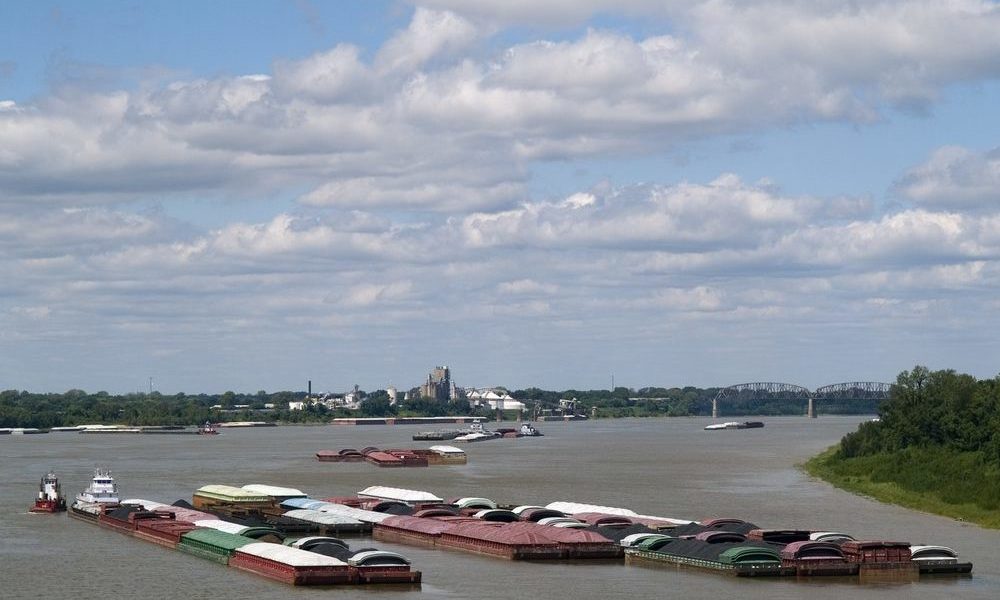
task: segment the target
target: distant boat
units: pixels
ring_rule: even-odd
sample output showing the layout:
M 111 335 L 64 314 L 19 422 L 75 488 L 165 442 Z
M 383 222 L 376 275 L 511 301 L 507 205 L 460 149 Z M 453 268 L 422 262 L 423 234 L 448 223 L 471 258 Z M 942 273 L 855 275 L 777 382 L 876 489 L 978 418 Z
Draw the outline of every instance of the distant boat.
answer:
M 200 435 L 216 435 L 219 433 L 218 429 L 213 426 L 210 422 L 206 421 L 202 426 L 198 428 L 197 433 Z
M 704 427 L 705 430 L 741 429 L 758 428 L 764 427 L 764 423 L 759 421 L 747 421 L 743 422 L 729 422 L 713 424 Z
M 539 437 L 544 435 L 529 423 L 523 423 L 520 428 L 518 432 L 518 437 Z
M 485 429 L 482 423 L 478 420 L 474 420 L 470 425 L 469 429 L 461 435 L 453 439 L 454 442 L 477 442 L 500 438 L 503 434 Z

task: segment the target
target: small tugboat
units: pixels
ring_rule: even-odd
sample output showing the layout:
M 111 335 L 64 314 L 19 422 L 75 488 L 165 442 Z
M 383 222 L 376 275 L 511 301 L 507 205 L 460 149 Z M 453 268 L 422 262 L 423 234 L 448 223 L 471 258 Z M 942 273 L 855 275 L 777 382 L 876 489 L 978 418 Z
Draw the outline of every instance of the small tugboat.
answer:
M 66 511 L 67 509 L 65 498 L 62 496 L 61 487 L 55 474 L 50 471 L 45 476 L 41 478 L 38 495 L 30 512 L 37 513 L 52 513 Z
M 544 435 L 529 423 L 524 423 L 520 425 L 520 429 L 518 432 L 518 437 L 539 437 Z
M 198 428 L 197 433 L 200 435 L 216 435 L 219 433 L 218 429 L 213 426 L 210 422 L 206 421 L 203 425 Z
M 119 499 L 117 485 L 108 469 L 95 468 L 94 475 L 90 485 L 76 496 L 74 503 L 70 506 L 69 515 L 89 520 L 95 520 L 109 509 L 119 506 Z

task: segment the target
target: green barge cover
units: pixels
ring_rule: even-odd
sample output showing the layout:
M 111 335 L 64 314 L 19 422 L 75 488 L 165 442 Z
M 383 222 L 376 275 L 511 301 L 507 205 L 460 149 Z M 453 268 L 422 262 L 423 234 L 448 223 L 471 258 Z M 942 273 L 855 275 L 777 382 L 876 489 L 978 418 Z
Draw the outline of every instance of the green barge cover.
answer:
M 753 546 L 745 546 L 731 548 L 726 550 L 720 554 L 719 559 L 723 564 L 732 565 L 744 565 L 750 563 L 762 563 L 780 565 L 781 562 L 779 553 L 775 549 Z
M 182 535 L 180 543 L 177 545 L 177 549 L 183 552 L 227 565 L 229 559 L 235 550 L 245 545 L 256 542 L 256 540 L 238 535 L 211 529 L 204 529 L 200 528 Z

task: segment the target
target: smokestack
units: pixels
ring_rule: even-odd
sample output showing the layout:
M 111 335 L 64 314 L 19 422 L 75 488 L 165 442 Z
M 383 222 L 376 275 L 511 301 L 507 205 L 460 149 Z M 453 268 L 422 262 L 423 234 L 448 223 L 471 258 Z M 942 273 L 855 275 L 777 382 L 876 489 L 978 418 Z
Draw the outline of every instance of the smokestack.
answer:
M 312 393 L 312 387 L 311 380 L 308 380 L 308 393 L 307 397 L 311 399 Z

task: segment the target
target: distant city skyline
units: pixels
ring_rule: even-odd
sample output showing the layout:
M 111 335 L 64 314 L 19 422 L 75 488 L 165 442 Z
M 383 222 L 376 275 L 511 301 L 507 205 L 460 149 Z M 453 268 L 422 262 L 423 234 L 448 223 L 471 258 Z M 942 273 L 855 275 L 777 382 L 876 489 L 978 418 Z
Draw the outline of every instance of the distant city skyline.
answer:
M 433 365 L 449 365 L 459 386 L 555 389 L 626 387 L 722 386 L 753 381 L 780 381 L 811 388 L 846 381 L 889 381 L 917 364 L 991 377 L 1000 374 L 1000 4 L 992 0 L 847 2 L 600 0 L 392 0 L 325 3 L 312 1 L 37 3 L 16 0 L 0 4 L 0 387 L 58 393 L 73 388 L 122 394 L 152 387 L 164 393 L 276 390 L 334 390 L 420 387 Z

